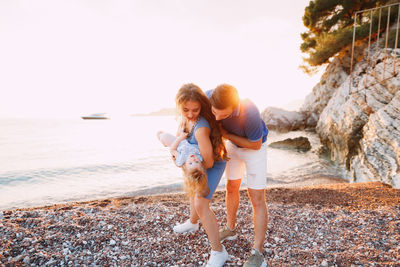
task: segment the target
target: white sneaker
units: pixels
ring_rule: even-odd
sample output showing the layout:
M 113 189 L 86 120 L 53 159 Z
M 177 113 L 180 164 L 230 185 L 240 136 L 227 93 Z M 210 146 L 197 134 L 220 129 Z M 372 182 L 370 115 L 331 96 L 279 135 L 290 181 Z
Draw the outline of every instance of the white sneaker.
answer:
M 224 246 L 222 245 L 222 252 L 211 250 L 211 254 L 209 259 L 206 265 L 206 267 L 222 267 L 227 260 L 228 260 L 229 256 Z
M 184 233 L 197 231 L 199 228 L 199 222 L 193 224 L 189 221 L 191 220 L 189 218 L 188 220 L 181 224 L 179 224 L 173 227 L 173 231 L 177 233 Z

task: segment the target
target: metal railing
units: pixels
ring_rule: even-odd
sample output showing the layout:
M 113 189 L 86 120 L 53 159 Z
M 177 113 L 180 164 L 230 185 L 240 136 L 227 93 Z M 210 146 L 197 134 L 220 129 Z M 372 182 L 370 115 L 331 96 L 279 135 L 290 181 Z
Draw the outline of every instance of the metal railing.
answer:
M 386 32 L 385 41 L 384 53 L 383 66 L 383 70 L 381 80 L 376 75 L 375 69 L 371 73 L 379 83 L 380 83 L 387 79 L 394 77 L 396 74 L 396 62 L 397 58 L 395 53 L 390 54 L 394 57 L 393 70 L 390 76 L 386 77 L 386 65 L 390 24 L 391 8 L 397 6 L 398 6 L 397 18 L 395 43 L 393 49 L 395 52 L 398 47 L 398 42 L 400 18 L 400 2 L 391 4 L 379 7 L 357 11 L 354 16 L 353 35 L 351 55 L 350 74 L 350 90 L 353 82 L 353 75 L 354 53 L 356 37 L 357 18 L 359 14 L 363 14 L 369 11 L 369 30 L 368 41 L 367 60 L 366 69 L 365 88 L 368 84 L 368 77 L 370 64 L 372 35 L 376 33 L 376 52 L 378 52 L 379 46 L 380 36 L 382 32 Z M 387 12 L 386 28 L 385 30 L 381 30 L 382 10 L 387 9 L 388 13 Z M 378 24 L 377 31 L 373 32 L 373 12 L 379 12 L 378 19 Z

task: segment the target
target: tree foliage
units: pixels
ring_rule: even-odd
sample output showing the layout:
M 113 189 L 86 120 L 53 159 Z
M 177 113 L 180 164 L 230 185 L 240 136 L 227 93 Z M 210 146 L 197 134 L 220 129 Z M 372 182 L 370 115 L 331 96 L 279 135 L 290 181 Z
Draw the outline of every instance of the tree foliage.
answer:
M 304 58 L 306 65 L 301 67 L 305 70 L 309 70 L 328 62 L 330 58 L 336 55 L 352 44 L 354 17 L 357 11 L 369 9 L 387 4 L 391 2 L 390 0 L 311 0 L 306 8 L 303 17 L 303 22 L 307 29 L 307 31 L 301 34 L 302 42 L 300 48 L 302 52 L 308 54 L 308 58 Z M 356 40 L 362 40 L 369 36 L 371 12 L 362 12 L 357 14 L 357 23 Z M 388 9 L 382 9 L 381 14 L 381 24 L 378 32 L 378 26 L 379 12 L 374 11 L 372 18 L 373 31 L 375 35 L 385 29 L 387 20 Z M 396 6 L 391 9 L 391 14 L 390 19 L 391 23 L 397 20 L 398 7 Z

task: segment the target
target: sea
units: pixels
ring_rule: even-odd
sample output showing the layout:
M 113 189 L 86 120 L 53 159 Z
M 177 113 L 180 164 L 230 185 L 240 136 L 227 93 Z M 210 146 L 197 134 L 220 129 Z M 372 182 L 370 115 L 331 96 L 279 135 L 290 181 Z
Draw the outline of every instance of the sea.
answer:
M 4 210 L 107 198 L 170 193 L 182 191 L 182 171 L 174 165 L 167 149 L 161 145 L 156 136 L 158 130 L 176 133 L 177 123 L 175 116 L 127 116 L 105 120 L 84 120 L 79 117 L 73 118 L 58 118 L 0 119 L 0 210 Z M 307 152 L 302 152 L 268 148 L 267 167 L 267 176 L 268 186 L 299 185 L 316 176 L 331 177 L 334 182 L 337 177 L 346 178 L 346 172 L 325 158 L 319 156 L 317 151 L 321 145 L 317 135 L 312 132 L 299 131 L 282 134 L 270 131 L 267 143 L 300 136 L 308 137 L 313 148 Z M 225 180 L 223 177 L 219 187 L 224 188 Z

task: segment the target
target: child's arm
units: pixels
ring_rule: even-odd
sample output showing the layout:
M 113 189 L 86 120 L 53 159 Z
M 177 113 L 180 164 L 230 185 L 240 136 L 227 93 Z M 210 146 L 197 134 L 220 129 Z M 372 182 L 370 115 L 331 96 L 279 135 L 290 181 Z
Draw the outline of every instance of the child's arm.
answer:
M 187 137 L 187 133 L 182 132 L 180 133 L 179 133 L 177 137 L 170 146 L 170 152 L 175 163 L 178 155 L 177 146 L 178 148 L 179 143 Z
M 176 161 L 178 154 L 179 153 L 175 150 L 172 151 L 170 150 L 171 155 L 174 162 L 176 165 Z
M 187 133 L 183 132 L 182 132 L 178 134 L 176 139 L 174 140 L 170 146 L 170 151 L 176 151 L 179 144 L 179 143 L 187 137 Z

